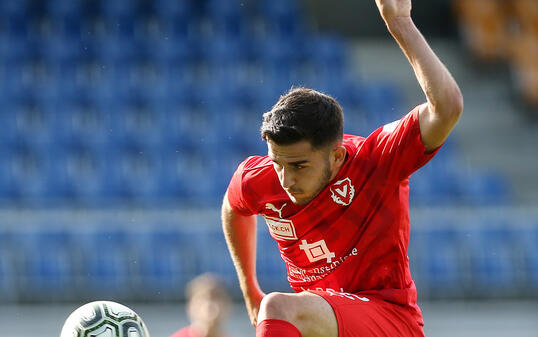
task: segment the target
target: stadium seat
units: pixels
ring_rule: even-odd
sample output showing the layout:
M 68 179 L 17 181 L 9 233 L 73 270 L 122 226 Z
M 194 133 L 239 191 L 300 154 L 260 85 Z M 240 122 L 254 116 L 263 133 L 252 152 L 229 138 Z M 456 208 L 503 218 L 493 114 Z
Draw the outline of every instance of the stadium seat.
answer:
M 170 226 L 161 223 L 158 227 L 163 229 L 160 229 L 135 233 L 132 237 L 136 239 L 130 243 L 136 245 L 136 254 L 138 261 L 137 277 L 140 281 L 139 287 L 144 293 L 148 293 L 153 300 L 155 297 L 166 299 L 182 297 L 184 285 L 193 277 L 197 274 L 196 255 L 196 243 L 188 240 L 186 236 L 178 229 L 166 229 Z
M 237 281 L 235 269 L 234 269 L 232 260 L 228 251 L 224 235 L 221 230 L 217 230 L 213 229 L 198 233 L 193 240 L 200 243 L 200 247 L 211 247 L 212 254 L 204 254 L 199 250 L 198 259 L 200 262 L 200 273 L 206 272 L 210 272 L 220 276 L 228 284 L 235 284 Z
M 534 294 L 538 294 L 538 245 L 536 245 L 538 238 L 538 222 L 534 221 L 534 222 L 527 220 L 520 228 L 516 227 L 513 234 L 515 246 L 514 249 L 514 253 L 519 259 L 518 263 L 515 264 L 515 269 L 518 275 L 523 278 L 522 282 L 525 289 L 529 290 Z
M 72 258 L 76 251 L 69 231 L 61 229 L 44 229 L 42 230 L 26 232 L 20 231 L 14 232 L 13 240 L 17 246 L 20 253 L 17 257 L 20 270 L 21 280 L 20 278 L 21 286 L 26 291 L 20 294 L 28 300 L 44 299 L 51 300 L 65 299 L 70 297 L 70 292 L 75 291 L 75 266 Z M 43 227 L 45 228 L 51 224 L 44 224 Z
M 485 292 L 481 295 L 496 296 L 500 296 L 509 294 L 515 289 L 514 285 L 517 281 L 514 269 L 514 241 L 512 237 L 513 233 L 504 223 L 490 219 L 482 219 L 482 223 L 479 227 L 467 229 L 465 232 L 464 242 L 469 250 L 473 285 L 476 293 Z
M 168 21 L 183 21 L 187 18 L 191 16 L 196 14 L 194 2 L 190 1 L 178 1 L 160 0 L 152 1 L 153 10 L 157 16 L 161 19 Z
M 427 293 L 437 297 L 460 295 L 463 290 L 462 286 L 465 280 L 464 267 L 462 252 L 458 243 L 455 232 L 450 223 L 430 223 L 427 228 L 412 232 L 410 246 L 410 264 L 417 272 L 416 276 L 420 287 L 424 287 Z
M 11 231 L 7 229 L 3 229 L 0 233 L 0 300 L 5 303 L 16 300 L 18 292 L 17 286 L 19 282 L 18 278 L 19 274 L 16 269 L 16 246 L 14 246 Z
M 171 148 L 163 153 L 163 168 L 164 172 L 161 176 L 161 191 L 164 198 L 181 200 L 184 205 L 216 205 L 217 200 L 221 198 L 220 194 L 214 193 L 218 187 L 213 173 L 217 172 L 218 160 L 215 156 L 209 153 L 198 150 L 191 150 L 179 148 Z
M 269 289 L 285 291 L 289 288 L 286 277 L 286 266 L 280 255 L 277 244 L 270 236 L 262 219 L 258 229 L 257 249 L 258 257 L 257 267 L 259 280 L 262 289 Z
M 79 263 L 79 272 L 84 282 L 82 285 L 85 292 L 85 296 L 105 296 L 118 299 L 123 298 L 129 294 L 133 286 L 133 269 L 136 265 L 137 261 L 133 259 L 128 240 L 128 236 L 123 227 L 117 226 L 113 226 L 109 223 L 97 224 L 90 230 L 77 232 L 75 237 L 76 243 L 81 248 L 81 253 Z

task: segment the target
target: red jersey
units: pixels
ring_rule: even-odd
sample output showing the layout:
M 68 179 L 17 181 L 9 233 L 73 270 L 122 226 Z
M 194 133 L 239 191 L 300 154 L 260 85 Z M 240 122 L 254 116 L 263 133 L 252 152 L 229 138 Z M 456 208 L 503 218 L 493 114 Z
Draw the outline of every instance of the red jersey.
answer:
M 228 200 L 233 210 L 243 215 L 261 214 L 265 219 L 271 236 L 277 241 L 281 256 L 286 263 L 288 280 L 292 288 L 297 292 L 305 290 L 322 290 L 379 296 L 385 300 L 410 307 L 418 321 L 423 324 L 420 311 L 416 303 L 417 295 L 415 286 L 410 273 L 407 252 L 409 236 L 408 176 L 429 161 L 437 151 L 428 154 L 421 139 L 417 107 L 401 119 L 379 128 L 367 137 L 344 134 L 343 145 L 347 152 L 345 162 L 334 179 L 309 204 L 301 206 L 293 204 L 281 186 L 271 161 L 268 157 L 255 156 L 247 158 L 236 170 L 228 188 Z

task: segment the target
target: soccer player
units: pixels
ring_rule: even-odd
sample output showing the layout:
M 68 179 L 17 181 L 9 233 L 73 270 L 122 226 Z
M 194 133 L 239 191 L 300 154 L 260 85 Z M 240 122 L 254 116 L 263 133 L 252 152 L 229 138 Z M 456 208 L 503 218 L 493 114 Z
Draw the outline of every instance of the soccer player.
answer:
M 219 278 L 208 272 L 197 277 L 190 281 L 186 288 L 187 304 L 187 313 L 191 323 L 190 325 L 175 332 L 171 337 L 223 337 L 222 325 L 229 312 L 230 306 L 230 299 L 227 291 Z
M 267 143 L 268 155 L 249 157 L 239 165 L 231 180 L 222 204 L 222 224 L 252 324 L 256 327 L 256 337 L 311 337 L 424 336 L 422 315 L 417 303 L 417 291 L 410 274 L 407 252 L 409 236 L 408 177 L 432 158 L 458 121 L 463 109 L 463 99 L 459 88 L 452 76 L 431 49 L 411 20 L 411 0 L 376 0 L 377 7 L 388 29 L 406 55 L 425 94 L 427 100 L 397 121 L 380 127 L 367 137 L 343 134 L 343 113 L 338 103 L 331 97 L 311 89 L 296 88 L 281 96 L 271 110 L 263 115 L 261 136 Z M 259 287 L 256 274 L 256 214 L 262 215 L 286 265 L 288 281 L 295 293 L 272 292 L 266 295 Z

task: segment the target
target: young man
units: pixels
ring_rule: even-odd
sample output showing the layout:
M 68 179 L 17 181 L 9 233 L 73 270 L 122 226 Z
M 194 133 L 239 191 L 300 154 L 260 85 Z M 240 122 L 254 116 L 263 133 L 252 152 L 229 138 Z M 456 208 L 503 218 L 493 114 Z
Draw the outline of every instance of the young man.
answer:
M 227 291 L 223 286 L 221 280 L 212 274 L 207 273 L 199 276 L 190 281 L 186 288 L 187 304 L 187 314 L 191 323 L 190 325 L 175 332 L 171 337 L 224 337 L 222 325 L 229 312 L 231 302 Z
M 418 106 L 400 120 L 381 127 L 366 138 L 343 134 L 343 116 L 341 108 L 333 98 L 313 90 L 302 88 L 290 90 L 264 115 L 261 134 L 268 147 L 268 157 L 248 157 L 237 169 L 231 181 L 222 206 L 223 228 L 236 269 L 252 324 L 256 326 L 256 336 L 303 337 L 423 336 L 423 320 L 418 306 L 416 289 L 410 274 L 407 253 L 409 235 L 408 176 L 429 161 L 448 136 L 460 117 L 463 107 L 462 95 L 454 79 L 430 48 L 410 18 L 411 0 L 375 0 L 389 30 L 407 57 L 426 96 L 427 102 Z M 258 284 L 256 273 L 256 214 L 263 214 L 271 235 L 277 242 L 282 258 L 286 263 L 289 283 L 296 293 L 263 293 Z

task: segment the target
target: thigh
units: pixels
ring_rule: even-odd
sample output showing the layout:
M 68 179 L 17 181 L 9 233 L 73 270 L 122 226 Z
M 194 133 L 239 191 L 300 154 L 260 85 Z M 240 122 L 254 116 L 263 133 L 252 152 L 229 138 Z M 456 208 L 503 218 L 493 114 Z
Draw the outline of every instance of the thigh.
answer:
M 272 293 L 267 295 L 261 303 L 258 318 L 258 323 L 265 319 L 278 319 L 285 320 L 293 324 L 301 333 L 303 337 L 338 337 L 338 329 L 336 317 L 330 304 L 322 297 L 317 294 L 309 292 L 303 292 L 299 293 Z
M 339 337 L 424 337 L 423 328 L 418 323 L 410 311 L 401 306 L 387 302 L 375 297 L 369 296 L 364 297 L 354 294 L 320 291 L 309 291 L 322 297 L 329 303 L 333 310 L 337 320 Z

